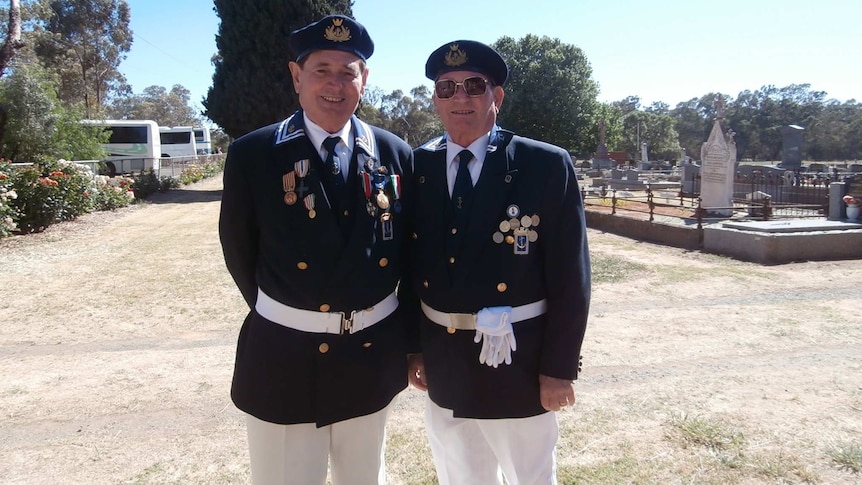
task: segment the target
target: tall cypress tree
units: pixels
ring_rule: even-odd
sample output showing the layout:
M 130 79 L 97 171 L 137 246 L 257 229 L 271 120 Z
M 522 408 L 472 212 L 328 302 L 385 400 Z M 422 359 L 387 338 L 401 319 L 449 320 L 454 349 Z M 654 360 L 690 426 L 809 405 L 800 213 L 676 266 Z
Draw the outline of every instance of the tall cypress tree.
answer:
M 326 15 L 337 13 L 352 16 L 352 0 L 214 0 L 214 9 L 221 21 L 216 38 L 218 53 L 213 59 L 215 70 L 212 84 L 203 103 L 206 115 L 223 129 L 231 137 L 238 137 L 252 130 L 285 118 L 298 108 L 298 98 L 294 91 L 288 65 L 293 56 L 287 44 L 290 32 Z

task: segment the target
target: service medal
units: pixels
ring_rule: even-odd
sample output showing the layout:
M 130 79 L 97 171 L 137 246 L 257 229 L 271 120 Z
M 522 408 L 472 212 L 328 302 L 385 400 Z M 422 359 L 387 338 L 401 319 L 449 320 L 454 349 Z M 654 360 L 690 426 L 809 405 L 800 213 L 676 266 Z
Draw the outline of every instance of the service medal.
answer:
M 376 200 L 377 204 L 381 209 L 386 210 L 390 207 L 390 203 L 388 198 L 385 193 L 381 190 L 376 196 Z
M 394 239 L 393 222 L 390 213 L 384 213 L 381 217 L 381 228 L 382 238 L 384 241 L 388 241 Z
M 515 255 L 525 255 L 529 254 L 529 231 L 523 229 L 519 229 L 515 231 L 514 236 L 515 239 L 513 247 L 513 251 Z
M 314 219 L 316 216 L 316 210 L 314 209 L 315 205 L 315 194 L 308 194 L 304 199 L 304 205 L 308 210 L 308 214 L 310 219 Z
M 284 202 L 288 205 L 292 206 L 293 205 L 297 202 L 298 198 L 296 192 L 290 191 L 291 192 L 286 192 L 284 196 Z

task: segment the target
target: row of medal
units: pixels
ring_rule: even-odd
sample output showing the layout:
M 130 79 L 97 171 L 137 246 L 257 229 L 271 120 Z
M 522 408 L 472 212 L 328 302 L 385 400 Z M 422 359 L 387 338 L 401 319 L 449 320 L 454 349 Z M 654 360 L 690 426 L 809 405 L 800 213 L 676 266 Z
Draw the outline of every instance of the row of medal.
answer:
M 507 207 L 507 213 L 508 219 L 505 219 L 499 223 L 498 230 L 492 236 L 492 240 L 498 244 L 505 243 L 513 245 L 513 253 L 519 255 L 525 255 L 529 253 L 531 243 L 535 243 L 538 239 L 538 233 L 534 228 L 538 226 L 541 222 L 540 217 L 536 214 L 531 216 L 527 215 L 520 216 L 520 208 L 516 205 L 512 204 Z
M 293 171 L 285 173 L 282 177 L 283 187 L 285 193 L 284 197 L 284 201 L 287 205 L 292 206 L 301 198 L 308 211 L 309 218 L 313 219 L 316 217 L 315 202 L 315 194 L 311 193 L 305 182 L 305 178 L 308 173 L 310 165 L 310 161 L 306 159 L 295 162 Z M 297 176 L 300 180 L 299 187 L 297 187 L 296 182 Z M 309 192 L 306 196 L 305 192 Z
M 375 218 L 379 216 L 381 223 L 381 237 L 385 240 L 392 240 L 394 236 L 392 218 L 392 211 L 400 212 L 401 181 L 398 174 L 388 175 L 386 167 L 379 167 L 376 173 L 362 172 L 363 189 L 366 200 L 366 210 L 370 217 Z M 306 159 L 295 162 L 293 171 L 285 173 L 282 177 L 285 204 L 292 206 L 301 198 L 308 212 L 308 216 L 312 219 L 316 218 L 315 197 L 305 183 L 305 178 L 308 173 L 310 161 Z M 391 186 L 391 191 L 394 203 L 390 199 L 385 190 L 388 181 Z M 299 178 L 299 185 L 297 188 L 297 178 Z
M 394 239 L 392 212 L 398 213 L 401 209 L 400 197 L 401 193 L 401 183 L 399 174 L 388 174 L 386 166 L 379 166 L 376 173 L 365 171 L 361 172 L 364 194 L 366 201 L 366 211 L 370 217 L 375 218 L 379 216 L 382 240 L 387 241 Z M 391 186 L 391 195 L 395 201 L 391 201 L 385 190 L 387 183 Z

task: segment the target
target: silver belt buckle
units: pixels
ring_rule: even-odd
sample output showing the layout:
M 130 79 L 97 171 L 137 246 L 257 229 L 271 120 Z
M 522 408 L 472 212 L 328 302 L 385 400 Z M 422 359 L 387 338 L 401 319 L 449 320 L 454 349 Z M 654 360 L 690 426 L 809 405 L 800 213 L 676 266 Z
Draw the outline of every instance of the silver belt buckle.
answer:
M 342 335 L 346 332 L 351 333 L 353 326 L 354 319 L 356 314 L 356 310 L 352 310 L 349 315 L 344 312 L 340 312 L 341 314 L 341 331 L 338 335 Z
M 447 316 L 449 316 L 450 324 L 451 328 L 454 328 L 460 330 L 470 330 L 476 328 L 476 315 L 474 314 L 451 313 Z

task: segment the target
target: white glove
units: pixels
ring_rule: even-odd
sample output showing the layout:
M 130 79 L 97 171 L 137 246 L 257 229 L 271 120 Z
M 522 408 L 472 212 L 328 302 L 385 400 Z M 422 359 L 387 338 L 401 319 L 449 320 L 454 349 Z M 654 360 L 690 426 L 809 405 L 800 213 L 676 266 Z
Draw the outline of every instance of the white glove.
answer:
M 479 356 L 479 362 L 495 368 L 502 363 L 511 364 L 511 352 L 516 350 L 516 344 L 510 319 L 512 307 L 501 306 L 497 307 L 484 308 L 477 314 L 477 325 L 474 343 L 482 342 L 482 347 Z

